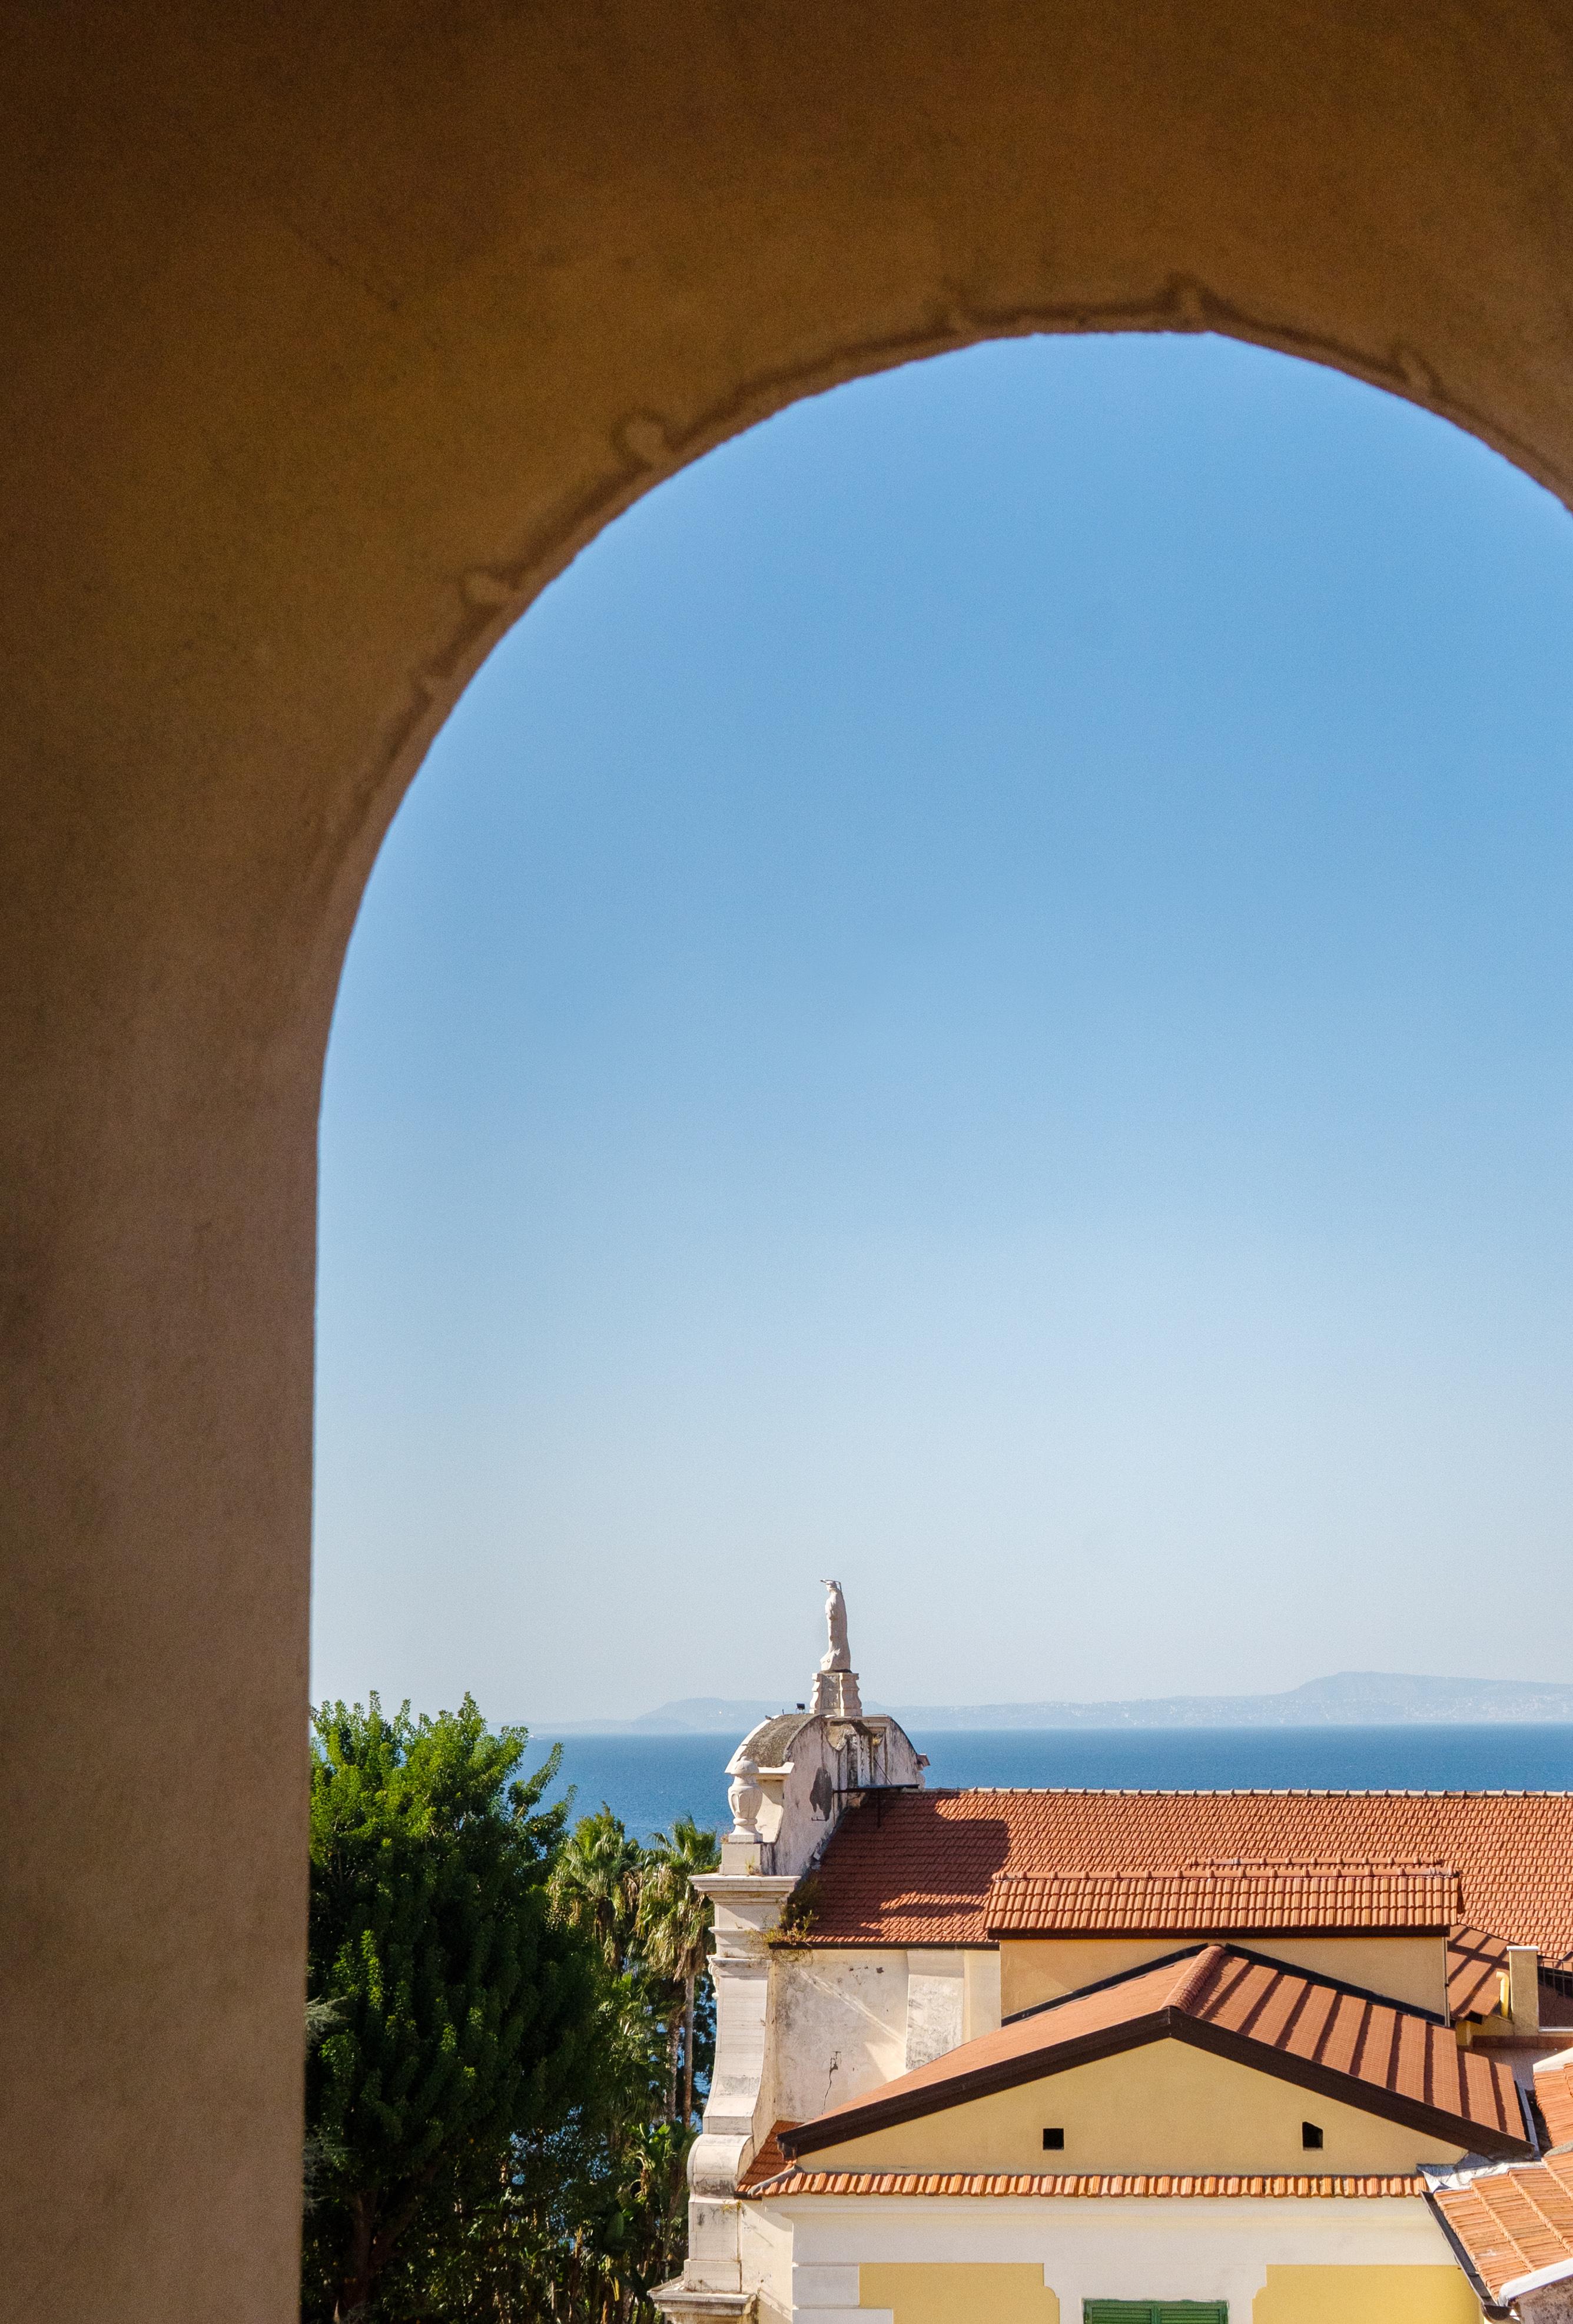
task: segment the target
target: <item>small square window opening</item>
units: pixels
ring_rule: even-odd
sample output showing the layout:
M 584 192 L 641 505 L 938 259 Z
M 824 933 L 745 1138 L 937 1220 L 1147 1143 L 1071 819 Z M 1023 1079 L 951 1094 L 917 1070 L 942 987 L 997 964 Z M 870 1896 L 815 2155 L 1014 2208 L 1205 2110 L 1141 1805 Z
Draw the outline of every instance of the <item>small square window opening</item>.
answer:
M 1042 2135 L 1043 2146 L 1045 2151 L 1063 2151 L 1065 2144 L 1065 2134 L 1062 2126 L 1044 2127 Z
M 1309 2150 L 1320 2150 L 1324 2144 L 1324 2135 L 1321 2127 L 1311 2121 L 1303 2121 L 1302 2127 L 1302 2141 L 1303 2148 Z

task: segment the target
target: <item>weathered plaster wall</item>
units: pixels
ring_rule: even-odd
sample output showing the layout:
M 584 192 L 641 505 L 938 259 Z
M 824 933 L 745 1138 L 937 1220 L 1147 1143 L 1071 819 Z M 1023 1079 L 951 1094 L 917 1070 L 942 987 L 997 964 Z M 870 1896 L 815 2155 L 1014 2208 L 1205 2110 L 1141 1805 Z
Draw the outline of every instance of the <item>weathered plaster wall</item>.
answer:
M 964 2040 L 965 2003 L 964 1951 L 923 1950 L 909 1952 L 907 1969 L 907 2010 L 904 2066 L 912 2070 L 956 2048 Z
M 639 0 L 387 0 L 374 13 L 263 0 L 67 0 L 10 11 L 0 92 L 0 464 L 5 910 L 1 920 L 8 1512 L 0 1640 L 8 1799 L 4 1904 L 6 2208 L 0 2277 L 21 2316 L 279 2324 L 292 2311 L 298 2209 L 315 1138 L 320 1061 L 344 945 L 367 871 L 403 788 L 478 659 L 584 540 L 665 474 L 793 396 L 910 357 L 1024 329 L 1215 327 L 1333 362 L 1456 417 L 1559 489 L 1573 476 L 1573 32 L 1553 0 L 796 0 L 791 8 Z
M 757 2288 L 759 2310 L 765 2324 L 787 2324 L 794 2312 L 793 2270 L 794 2235 L 791 2223 L 778 2216 L 771 2207 L 755 2202 L 739 2205 L 740 2279 Z
M 777 2117 L 797 2122 L 866 2092 L 983 2033 L 998 2030 L 999 2018 L 998 1954 L 991 1950 L 806 1948 L 773 1950 L 770 2040 Z
M 796 1951 L 777 1950 L 773 1957 L 770 2041 L 775 2067 L 775 2106 L 777 2118 L 800 2122 L 846 2098 L 862 2095 L 906 2070 L 908 1990 L 907 1957 L 900 1949 L 836 1952 L 805 1949 Z
M 941 1949 L 912 1948 L 907 1950 L 907 2008 L 905 2070 L 910 2070 L 983 2034 L 998 2030 L 1001 2021 L 1000 1956 L 995 1948 Z
M 1456 2163 L 1464 2149 L 1174 2039 L 1164 2039 L 805 2154 L 805 2166 L 816 2169 L 1006 2172 L 1301 2172 L 1402 2173 L 1423 2162 Z M 1064 2149 L 1046 2163 L 1041 2142 L 1045 2125 L 1064 2128 Z M 1301 2127 L 1308 2117 L 1324 2129 L 1324 2149 L 1307 2155 Z

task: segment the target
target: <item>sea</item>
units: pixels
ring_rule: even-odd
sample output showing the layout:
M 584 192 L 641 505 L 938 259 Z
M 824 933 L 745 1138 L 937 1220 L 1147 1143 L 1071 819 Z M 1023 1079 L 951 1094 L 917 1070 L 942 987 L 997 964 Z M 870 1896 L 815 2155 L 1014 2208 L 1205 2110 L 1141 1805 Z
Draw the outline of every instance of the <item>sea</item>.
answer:
M 1416 1725 L 913 1732 L 915 1745 L 930 1758 L 925 1782 L 932 1787 L 1075 1787 L 1145 1789 L 1253 1789 L 1573 1790 L 1573 1724 Z M 726 1762 L 738 1743 L 711 1735 L 577 1735 L 561 1738 L 561 1769 L 549 1798 L 569 1797 L 575 1817 L 606 1804 L 643 1840 L 684 1813 L 708 1828 L 726 1822 Z M 526 1767 L 539 1766 L 554 1738 L 531 1737 Z

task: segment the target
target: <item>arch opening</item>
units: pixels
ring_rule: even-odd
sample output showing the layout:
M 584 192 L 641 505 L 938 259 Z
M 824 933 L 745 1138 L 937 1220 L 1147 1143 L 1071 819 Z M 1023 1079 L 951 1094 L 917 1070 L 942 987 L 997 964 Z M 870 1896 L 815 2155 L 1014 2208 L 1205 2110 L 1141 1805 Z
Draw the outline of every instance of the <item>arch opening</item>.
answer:
M 1432 1591 L 1429 1646 L 1419 1647 L 1406 1555 L 1394 1552 L 1385 1590 L 1397 1632 L 1381 1650 L 1334 1625 L 1316 1647 L 1327 1667 L 1400 1665 L 1398 1633 L 1440 1669 L 1488 1511 L 1544 1456 L 1541 1403 L 1466 1365 L 1475 1422 L 1453 1423 L 1452 1452 L 1465 1467 L 1494 1432 L 1498 1451 L 1471 1480 L 1424 1448 L 1436 1436 L 1467 1315 L 1501 1361 L 1506 1316 L 1486 1287 L 1493 1262 L 1427 1325 L 1438 1370 L 1376 1312 L 1418 1314 L 1446 1261 L 1414 1223 L 1490 1242 L 1491 1206 L 1421 1150 L 1428 1134 L 1467 1177 L 1485 1165 L 1440 1093 L 1449 1071 L 1488 1074 L 1469 989 L 1533 857 L 1554 883 L 1558 816 L 1525 770 L 1562 746 L 1555 727 L 1559 625 L 1568 613 L 1561 512 L 1447 429 L 1310 367 L 1226 342 L 1145 338 L 998 346 L 892 375 L 776 423 L 794 449 L 744 438 L 623 520 L 520 632 L 472 699 L 444 773 L 465 786 L 421 826 L 437 853 L 440 902 L 403 846 L 382 973 L 405 996 L 403 1022 L 455 1092 L 451 1119 L 499 1103 L 490 1066 L 448 1066 L 472 1038 L 409 963 L 423 914 L 442 911 L 490 965 L 469 973 L 547 995 L 602 1070 L 603 1041 L 627 1115 L 575 1111 L 565 1063 L 547 1062 L 547 1107 L 570 1125 L 582 1194 L 596 1138 L 628 1144 L 660 1192 L 615 1186 L 618 1248 L 640 1298 L 620 1311 L 583 1211 L 556 1238 L 562 1267 L 499 1268 L 461 1229 L 449 1271 L 487 1283 L 480 1340 L 555 1448 L 547 1456 L 553 1517 L 532 1548 L 579 1572 L 593 1543 L 628 1559 L 629 1637 L 662 1637 L 660 1558 L 640 1582 L 634 1551 L 641 1522 L 721 1567 L 728 1532 L 763 1530 L 771 1619 L 734 1592 L 717 1665 L 744 1698 L 769 1690 L 747 1635 L 789 1629 L 793 1527 L 842 1565 L 856 1545 L 835 1529 L 837 1491 L 879 1540 L 878 1585 L 899 1616 L 903 1655 L 916 1655 L 895 1699 L 934 1702 L 1230 1691 L 1228 1671 L 1255 1645 L 1199 1615 L 1178 1647 L 1183 1669 L 1126 1662 L 1090 1676 L 1086 1655 L 1111 1561 L 1144 1530 L 1164 1545 L 1161 1563 L 1262 1619 L 1252 1591 L 1265 1528 L 1283 1563 L 1329 1577 L 1324 1604 L 1359 1608 L 1366 1637 L 1393 1526 L 1432 1571 L 1445 1538 L 1455 1586 Z M 929 1289 L 965 1354 L 916 1385 L 825 1288 L 817 1325 L 788 1298 L 764 1322 L 759 1284 L 802 1283 L 833 1249 L 862 1289 L 919 1351 L 937 1326 L 920 1299 L 901 1303 L 915 1246 L 856 1277 L 882 1192 L 921 1244 L 945 1245 L 957 1213 L 966 1218 Z M 517 1309 L 542 1297 L 582 1376 L 601 1359 L 564 1320 L 577 1293 L 611 1341 L 630 1331 L 644 1351 L 604 1417 L 630 1477 L 626 1506 L 567 1479 L 593 1466 L 588 1390 L 571 1416 L 527 1363 L 516 1366 L 502 1276 L 520 1286 Z M 817 1331 L 857 1362 L 831 1384 L 819 1424 L 840 1448 L 817 1498 L 793 1499 L 813 1453 L 734 1401 L 750 1323 L 733 1301 L 745 1278 L 753 1330 L 799 1354 L 760 1398 L 790 1405 Z M 513 1563 L 529 1495 L 511 1422 L 506 1489 L 474 1486 L 467 1432 L 442 1484 L 393 1494 L 409 1538 L 458 1495 L 492 1545 L 468 1620 L 507 1596 L 523 1639 L 532 1618 Z M 880 1021 L 919 1095 L 896 1093 L 878 1042 L 845 1045 L 832 1090 L 805 1062 L 836 1018 L 838 974 L 855 994 L 882 973 L 872 943 L 924 963 L 926 913 L 942 931 L 907 1000 Z M 1039 1554 L 1062 1663 L 992 1673 L 985 1608 Z M 964 1677 L 948 1625 L 943 1670 L 922 1660 L 922 1609 L 943 1599 L 945 1541 L 966 1554 L 980 1589 Z M 518 875 L 561 946 L 547 963 L 488 939 L 473 898 Z M 697 1053 L 751 1038 L 713 995 L 741 978 L 781 1088 L 731 1084 Z M 750 1230 L 712 1268 L 701 1221 L 685 1239 L 655 1216 L 696 1175 Z M 1063 1442 L 1081 1381 L 1101 1370 L 1108 1392 L 1082 1424 L 1104 1479 L 1123 1469 L 1146 1480 L 1111 1525 L 1098 1484 Z M 1021 977 L 1028 1008 L 1101 1026 L 1104 1054 L 1041 1043 L 1016 1013 L 1002 1035 L 1000 996 Z M 725 1315 L 698 1370 L 671 1367 L 657 1320 L 660 1298 L 703 1340 L 695 1286 Z M 981 1259 L 993 1287 L 970 1311 L 952 1277 L 980 1259 L 985 1186 L 1018 1238 L 1015 1258 Z M 652 1516 L 639 1402 L 685 1417 Z M 352 1468 L 329 1487 L 339 1522 L 368 1543 L 345 1604 L 363 1606 L 374 1555 Z M 1471 856 L 1512 821 L 1525 845 L 1504 885 L 1471 892 Z M 449 1222 L 488 1216 L 494 1256 L 499 1200 L 442 1158 Z M 1501 1184 L 1516 1139 L 1534 1145 L 1532 1210 L 1548 1199 L 1541 1129 L 1501 1099 Z M 819 1188 L 784 1259 L 770 1223 L 802 1205 L 792 1174 L 759 1161 L 771 1137 Z M 1068 1301 L 1079 1321 L 1051 1356 L 1012 1303 Z M 534 1028 L 521 1000 L 492 1021 L 490 1056 L 512 1070 Z M 430 1188 L 393 1197 L 397 1228 L 376 1271 L 394 1280 Z M 1089 966 L 1023 932 L 1041 901 L 1088 948 Z M 715 1409 L 770 1481 L 761 1498 L 717 1453 Z M 536 1696 L 547 1722 L 656 1707 Z M 705 880 L 748 894 L 746 938 L 710 912 Z M 465 1303 L 444 1308 L 425 1266 L 415 1293 L 457 1350 Z M 1124 1368 L 1137 1358 L 1167 1450 L 1143 1434 Z M 1230 982 L 1262 1002 L 1229 1029 L 1202 1023 Z M 546 1201 L 564 1205 L 563 1170 L 515 1130 Z M 694 1100 L 676 1132 L 651 1084 L 665 1065 Z M 1542 1447 L 1535 1456 L 1486 1416 L 1504 1393 Z M 990 1141 L 1032 1150 L 1036 1190 L 997 1169 Z M 1099 1245 L 1100 1268 L 1044 1240 L 1057 1203 L 1071 1240 Z M 1233 1459 L 1231 1549 L 1217 1570 L 1217 1497 Z M 1052 1121 L 1022 1099 L 1021 1079 L 1068 1083 Z M 1187 1222 L 1122 1243 L 1121 1206 Z M 844 1216 L 821 1196 L 842 1156 L 859 1192 Z M 948 1397 L 972 1434 L 971 1460 L 943 1451 Z M 603 963 L 639 929 L 653 947 L 630 975 Z M 805 984 L 814 1027 L 787 1026 L 777 987 Z M 703 1029 L 692 1051 L 656 1024 L 689 1008 Z M 1526 953 L 1496 997 L 1508 1014 L 1528 1000 Z M 552 1599 L 553 1631 L 582 1636 L 587 1609 Z M 391 1615 L 384 1636 L 398 1664 L 402 1622 L 432 1639 L 425 1617 Z M 978 1109 L 970 1133 L 946 1147 L 946 1108 Z M 725 1470 L 712 1504 L 690 1482 L 709 1457 Z M 728 1104 L 747 1116 L 750 1157 L 728 1146 Z M 713 1676 L 691 1666 L 667 1692 L 715 1693 Z M 934 1166 L 869 1165 L 869 1140 Z M 968 1531 L 1006 1511 L 992 1559 Z M 1256 1398 L 1265 1365 L 1282 1397 L 1267 1424 Z M 932 856 L 970 890 L 960 903 L 936 885 Z M 767 925 L 781 955 L 763 968 L 750 947 Z M 1026 1360 L 1035 1413 L 1004 1381 Z M 391 1434 L 371 1465 L 406 1476 Z M 1092 1156 L 1075 1160 L 1073 1119 L 1092 1126 Z M 581 813 L 594 834 L 582 857 L 567 835 Z M 1186 1074 L 1207 1093 L 1194 1105 L 1171 1098 Z M 1555 1528 L 1556 1486 L 1547 1471 L 1541 1519 Z M 998 1049 L 992 1080 L 962 1049 Z M 1363 1448 L 1352 1468 L 1337 1443 L 1351 1429 Z M 1099 1344 L 1100 1303 L 1123 1318 Z M 466 816 L 484 818 L 473 847 L 459 835 Z M 1175 960 L 1160 966 L 1154 945 L 1171 940 Z

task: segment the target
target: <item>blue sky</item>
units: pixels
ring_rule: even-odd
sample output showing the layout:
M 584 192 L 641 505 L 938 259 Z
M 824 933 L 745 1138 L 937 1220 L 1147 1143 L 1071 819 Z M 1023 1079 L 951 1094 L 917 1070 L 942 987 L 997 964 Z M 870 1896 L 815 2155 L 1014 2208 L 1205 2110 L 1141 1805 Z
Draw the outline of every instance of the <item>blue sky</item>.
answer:
M 351 947 L 330 1051 L 323 1112 L 315 1688 L 552 1720 L 627 1714 L 681 1694 L 796 1696 L 818 1651 L 822 1573 L 844 1581 L 865 1689 L 887 1702 L 955 1702 L 1274 1688 L 1342 1667 L 1573 1678 L 1568 1561 L 1573 993 L 1573 523 L 1540 488 L 1446 423 L 1331 373 L 1213 338 L 1016 342 L 921 364 L 800 404 L 660 487 L 585 552 L 493 654 L 440 736 L 383 849 Z

